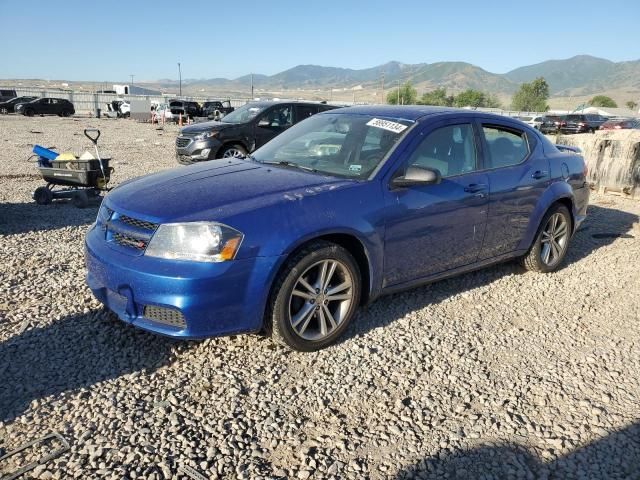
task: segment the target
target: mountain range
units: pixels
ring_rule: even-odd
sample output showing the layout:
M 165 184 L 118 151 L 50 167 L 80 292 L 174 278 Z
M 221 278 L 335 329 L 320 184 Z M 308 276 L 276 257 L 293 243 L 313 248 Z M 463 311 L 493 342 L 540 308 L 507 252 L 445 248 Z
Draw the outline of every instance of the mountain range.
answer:
M 463 62 L 447 62 L 408 64 L 395 61 L 365 69 L 355 69 L 309 65 L 300 65 L 273 75 L 253 74 L 254 87 L 260 89 L 367 89 L 381 89 L 383 74 L 385 89 L 392 88 L 400 82 L 408 81 L 421 90 L 444 87 L 453 92 L 471 88 L 502 95 L 511 95 L 522 82 L 528 82 L 540 76 L 545 78 L 549 85 L 551 94 L 557 96 L 586 95 L 615 90 L 640 93 L 640 60 L 616 62 L 587 55 L 580 55 L 568 59 L 548 61 L 518 68 L 504 74 L 492 73 L 472 64 Z M 251 82 L 251 74 L 234 79 L 217 78 L 183 80 L 183 85 L 193 88 L 247 89 Z M 173 87 L 178 83 L 174 80 L 161 80 L 156 83 L 162 87 Z

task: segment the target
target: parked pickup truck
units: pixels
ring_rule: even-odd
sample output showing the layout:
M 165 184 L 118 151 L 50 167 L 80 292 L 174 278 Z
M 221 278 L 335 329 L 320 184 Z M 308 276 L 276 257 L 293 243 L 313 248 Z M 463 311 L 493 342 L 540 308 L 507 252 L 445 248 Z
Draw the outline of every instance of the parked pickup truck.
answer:
M 202 115 L 207 117 L 210 119 L 218 119 L 234 111 L 234 107 L 232 107 L 229 100 L 223 101 L 207 101 L 203 103 L 202 108 Z M 219 114 L 215 113 L 219 111 Z

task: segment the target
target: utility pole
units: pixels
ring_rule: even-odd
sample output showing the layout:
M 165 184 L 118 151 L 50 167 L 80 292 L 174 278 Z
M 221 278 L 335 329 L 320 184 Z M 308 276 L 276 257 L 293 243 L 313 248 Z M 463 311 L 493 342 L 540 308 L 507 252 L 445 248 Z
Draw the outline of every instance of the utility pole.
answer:
M 134 76 L 136 75 L 131 74 L 129 75 L 131 79 L 130 87 L 132 87 L 134 83 Z M 130 89 L 131 91 L 131 88 Z
M 398 80 L 397 82 L 398 84 L 397 99 L 397 103 L 399 106 L 401 101 L 400 92 L 400 80 Z
M 253 100 L 254 98 L 254 78 L 252 73 L 251 76 L 251 95 L 250 99 Z
M 181 66 L 180 62 L 178 62 L 179 78 L 179 96 L 182 96 L 182 91 L 181 70 Z
M 384 89 L 385 73 L 386 72 L 382 71 L 381 78 L 381 103 L 385 103 L 384 94 Z

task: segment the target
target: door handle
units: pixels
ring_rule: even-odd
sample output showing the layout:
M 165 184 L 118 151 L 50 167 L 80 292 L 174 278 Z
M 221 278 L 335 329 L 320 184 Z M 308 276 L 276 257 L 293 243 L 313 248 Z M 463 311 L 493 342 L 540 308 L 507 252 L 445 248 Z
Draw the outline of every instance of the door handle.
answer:
M 539 170 L 535 172 L 530 176 L 534 179 L 540 179 L 544 178 L 548 176 L 548 172 L 547 171 Z
M 468 193 L 475 193 L 482 192 L 488 189 L 486 184 L 469 184 L 468 186 L 464 188 L 464 191 Z

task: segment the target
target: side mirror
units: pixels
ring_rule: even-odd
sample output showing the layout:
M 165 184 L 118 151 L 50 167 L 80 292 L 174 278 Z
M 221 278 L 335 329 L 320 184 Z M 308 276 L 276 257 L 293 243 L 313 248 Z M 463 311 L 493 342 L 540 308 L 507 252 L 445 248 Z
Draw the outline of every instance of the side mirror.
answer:
M 439 170 L 435 169 L 412 166 L 408 168 L 403 176 L 396 177 L 391 182 L 392 187 L 402 188 L 417 185 L 423 185 L 436 184 L 440 183 L 442 178 Z
M 257 125 L 259 127 L 270 127 L 270 123 L 269 120 L 265 119 L 260 119 Z

